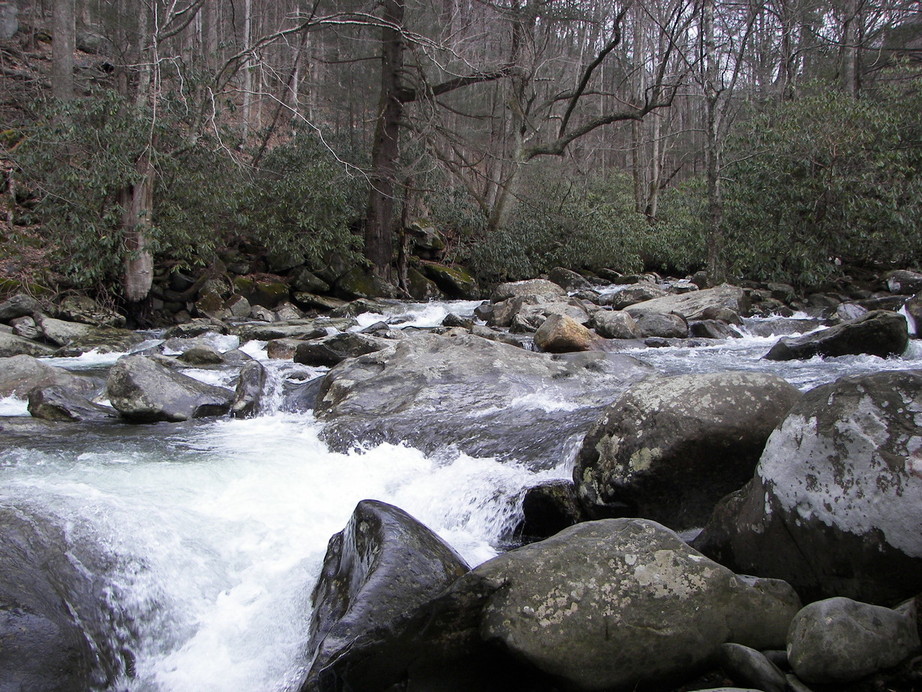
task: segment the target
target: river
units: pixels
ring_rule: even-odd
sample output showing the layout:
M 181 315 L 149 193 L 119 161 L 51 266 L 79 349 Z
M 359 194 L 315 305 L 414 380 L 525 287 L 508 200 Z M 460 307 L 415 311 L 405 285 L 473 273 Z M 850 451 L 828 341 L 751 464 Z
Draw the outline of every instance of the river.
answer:
M 526 488 L 548 479 L 569 477 L 569 463 L 538 473 L 517 464 L 461 455 L 435 459 L 407 446 L 384 445 L 347 454 L 331 453 L 319 438 L 320 425 L 311 414 L 285 411 L 280 394 L 262 415 L 248 420 L 217 419 L 179 424 L 82 426 L 61 424 L 59 432 L 40 437 L 10 436 L 0 442 L 1 505 L 50 515 L 65 527 L 71 560 L 78 564 L 89 545 L 103 567 L 106 596 L 124 630 L 113 634 L 134 653 L 134 675 L 120 678 L 111 690 L 182 692 L 278 692 L 295 690 L 303 677 L 310 595 L 330 536 L 343 528 L 357 501 L 370 497 L 397 505 L 432 528 L 473 565 L 494 556 L 520 515 L 517 503 Z M 902 359 L 855 357 L 788 363 L 760 361 L 776 338 L 747 336 L 699 348 L 646 348 L 626 351 L 667 374 L 737 369 L 773 371 L 803 389 L 855 372 L 922 367 L 922 349 L 916 340 Z M 360 326 L 385 318 L 415 328 L 437 325 L 448 311 L 471 314 L 476 303 L 407 305 L 390 315 L 360 315 Z M 268 367 L 277 393 L 286 381 L 304 381 L 324 371 L 266 359 L 264 344 L 253 342 L 241 346 Z M 51 359 L 54 364 L 74 369 L 100 368 L 112 363 L 118 354 L 89 355 L 74 359 Z M 24 400 L 0 399 L 0 415 L 28 415 Z M 204 370 L 189 373 L 209 382 L 226 383 L 231 374 Z M 237 346 L 232 337 L 215 337 L 222 349 Z

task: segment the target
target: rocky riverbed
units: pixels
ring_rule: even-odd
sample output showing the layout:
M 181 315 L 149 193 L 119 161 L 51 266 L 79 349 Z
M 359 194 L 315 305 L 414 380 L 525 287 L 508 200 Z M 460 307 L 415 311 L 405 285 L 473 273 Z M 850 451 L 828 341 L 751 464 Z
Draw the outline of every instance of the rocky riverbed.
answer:
M 260 313 L 264 320 L 203 317 L 160 332 L 135 332 L 75 319 L 19 295 L 0 305 L 0 409 L 3 533 L 0 537 L 3 685 L 26 689 L 239 690 L 596 690 L 745 688 L 762 690 L 911 689 L 920 684 L 917 597 L 922 592 L 921 351 L 915 335 L 914 297 L 891 291 L 823 308 L 783 304 L 781 289 L 724 286 L 703 290 L 687 281 L 587 285 L 560 271 L 553 278 L 498 286 L 488 301 L 416 304 L 361 299 L 326 315 Z

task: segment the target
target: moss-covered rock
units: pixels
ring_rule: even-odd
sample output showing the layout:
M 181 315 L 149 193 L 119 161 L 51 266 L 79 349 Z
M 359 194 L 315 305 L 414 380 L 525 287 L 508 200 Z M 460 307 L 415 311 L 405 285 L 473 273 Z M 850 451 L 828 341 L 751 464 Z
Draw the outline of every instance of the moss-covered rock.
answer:
M 481 290 L 475 278 L 465 270 L 460 268 L 447 266 L 431 262 L 423 262 L 421 265 L 423 274 L 430 279 L 448 296 L 452 298 L 469 299 L 477 299 L 481 297 Z
M 441 299 L 446 297 L 435 282 L 427 278 L 419 271 L 411 267 L 407 273 L 407 289 L 413 299 L 420 300 Z
M 366 298 L 394 298 L 401 297 L 398 289 L 391 284 L 360 267 L 354 267 L 336 281 L 335 288 L 336 293 L 347 299 Z
M 289 287 L 280 277 L 269 275 L 252 275 L 250 276 L 239 276 L 234 279 L 234 287 L 236 292 L 246 297 L 252 305 L 261 305 L 271 309 L 289 298 Z

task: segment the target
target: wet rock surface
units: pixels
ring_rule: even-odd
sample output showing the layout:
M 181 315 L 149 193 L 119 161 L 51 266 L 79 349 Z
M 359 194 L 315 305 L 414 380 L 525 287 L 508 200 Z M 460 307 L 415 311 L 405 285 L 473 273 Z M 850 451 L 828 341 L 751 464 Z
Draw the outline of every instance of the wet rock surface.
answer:
M 331 370 L 324 380 L 315 415 L 325 423 L 324 438 L 336 449 L 347 449 L 361 442 L 407 442 L 427 452 L 453 447 L 472 455 L 519 459 L 544 468 L 556 465 L 585 432 L 602 406 L 611 402 L 628 385 L 652 373 L 651 368 L 625 355 L 598 353 L 552 355 L 535 353 L 467 334 L 452 337 L 418 334 L 392 344 L 380 351 L 343 362 Z

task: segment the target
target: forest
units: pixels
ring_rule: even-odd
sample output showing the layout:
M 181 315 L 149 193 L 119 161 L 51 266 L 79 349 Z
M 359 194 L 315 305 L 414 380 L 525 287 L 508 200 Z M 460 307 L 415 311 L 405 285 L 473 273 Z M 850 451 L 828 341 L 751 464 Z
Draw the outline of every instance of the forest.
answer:
M 414 261 L 406 251 L 414 231 L 435 229 L 441 263 L 467 268 L 483 283 L 534 277 L 558 266 L 584 271 L 706 273 L 709 283 L 745 279 L 787 282 L 802 290 L 831 284 L 847 270 L 921 266 L 922 234 L 918 232 L 922 194 L 922 13 L 912 0 L 342 0 L 19 0 L 0 3 L 0 160 L 2 164 L 0 265 L 6 286 L 81 290 L 123 305 L 148 302 L 156 278 L 260 257 L 246 268 L 272 272 L 273 258 L 293 258 L 316 270 L 335 263 L 360 267 L 407 292 Z

